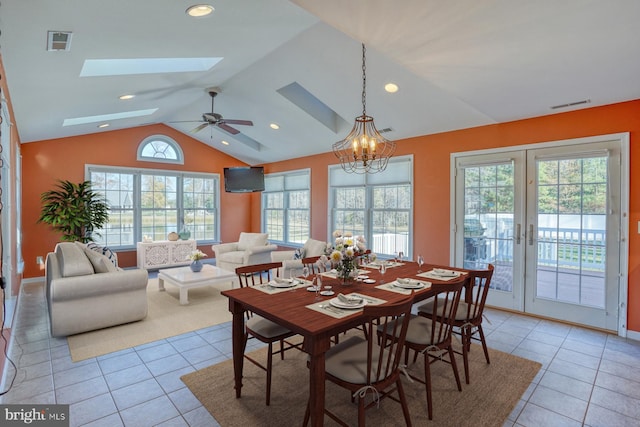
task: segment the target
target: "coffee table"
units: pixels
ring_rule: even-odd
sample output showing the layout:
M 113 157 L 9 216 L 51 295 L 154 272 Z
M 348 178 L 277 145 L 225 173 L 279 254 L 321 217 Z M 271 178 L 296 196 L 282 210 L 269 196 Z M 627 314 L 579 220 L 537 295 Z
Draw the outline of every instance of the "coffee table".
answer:
M 208 286 L 219 283 L 231 282 L 233 288 L 238 282 L 237 275 L 233 272 L 229 271 L 207 264 L 205 264 L 200 272 L 192 272 L 190 267 L 181 267 L 164 269 L 158 270 L 158 283 L 159 291 L 165 291 L 164 283 L 166 282 L 179 288 L 180 296 L 180 305 L 188 305 L 188 290 L 190 289 Z

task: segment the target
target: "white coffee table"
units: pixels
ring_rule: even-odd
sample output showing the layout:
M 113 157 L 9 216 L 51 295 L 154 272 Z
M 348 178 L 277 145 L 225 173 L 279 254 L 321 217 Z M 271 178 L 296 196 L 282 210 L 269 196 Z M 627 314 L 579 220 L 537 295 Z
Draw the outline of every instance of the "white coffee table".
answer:
M 159 291 L 165 291 L 165 281 L 179 288 L 180 296 L 180 304 L 184 305 L 188 304 L 188 289 L 203 287 L 219 283 L 231 282 L 233 286 L 238 283 L 237 275 L 233 272 L 229 271 L 207 264 L 205 264 L 200 272 L 192 272 L 190 267 L 181 267 L 164 269 L 158 270 L 158 283 Z

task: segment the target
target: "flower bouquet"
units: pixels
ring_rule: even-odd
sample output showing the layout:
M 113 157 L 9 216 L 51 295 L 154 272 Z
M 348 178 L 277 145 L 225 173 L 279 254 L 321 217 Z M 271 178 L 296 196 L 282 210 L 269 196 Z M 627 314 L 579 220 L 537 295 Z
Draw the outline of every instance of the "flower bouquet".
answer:
M 349 232 L 343 233 L 339 231 L 334 231 L 333 235 L 334 239 L 334 245 L 328 248 L 328 255 L 333 267 L 337 272 L 337 276 L 342 279 L 343 284 L 348 284 L 358 273 L 359 258 L 367 254 L 365 237 L 361 236 L 354 236 Z
M 193 262 L 190 265 L 191 270 L 194 272 L 199 272 L 202 270 L 203 266 L 201 260 L 208 255 L 204 253 L 199 250 L 194 250 L 186 257 Z

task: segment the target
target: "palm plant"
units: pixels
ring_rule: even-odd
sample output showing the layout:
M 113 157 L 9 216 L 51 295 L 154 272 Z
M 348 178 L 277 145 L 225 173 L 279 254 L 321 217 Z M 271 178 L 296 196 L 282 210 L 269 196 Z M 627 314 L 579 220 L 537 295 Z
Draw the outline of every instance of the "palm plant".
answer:
M 59 180 L 56 189 L 41 193 L 42 209 L 38 222 L 51 225 L 55 231 L 62 232 L 62 241 L 79 241 L 85 243 L 93 241 L 93 234 L 95 230 L 103 227 L 108 221 L 109 206 L 102 195 L 92 190 L 90 181 L 85 181 L 78 184 L 64 180 Z

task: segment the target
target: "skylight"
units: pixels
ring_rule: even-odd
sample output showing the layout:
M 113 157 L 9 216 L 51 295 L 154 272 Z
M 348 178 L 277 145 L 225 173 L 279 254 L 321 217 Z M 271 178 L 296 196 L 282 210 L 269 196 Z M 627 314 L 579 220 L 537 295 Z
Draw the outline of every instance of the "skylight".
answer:
M 91 59 L 85 60 L 79 77 L 107 76 L 122 75 L 150 74 L 163 73 L 192 72 L 208 71 L 224 58 L 221 57 L 203 57 L 199 58 L 145 58 L 123 59 Z
M 139 110 L 92 116 L 88 116 L 68 119 L 64 119 L 63 126 L 69 126 L 85 124 L 90 123 L 101 122 L 105 122 L 113 120 L 143 116 L 147 116 L 152 114 L 157 111 L 157 107 L 152 109 Z

